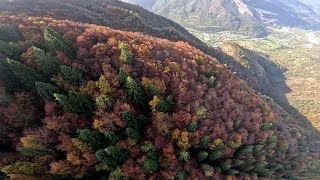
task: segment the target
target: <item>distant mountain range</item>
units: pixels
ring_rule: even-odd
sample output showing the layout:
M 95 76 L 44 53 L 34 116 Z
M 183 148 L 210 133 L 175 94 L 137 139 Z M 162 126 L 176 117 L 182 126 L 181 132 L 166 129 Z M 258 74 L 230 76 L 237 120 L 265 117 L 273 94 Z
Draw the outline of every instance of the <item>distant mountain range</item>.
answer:
M 320 26 L 320 17 L 316 14 L 311 5 L 306 4 L 301 1 L 295 0 L 275 0 L 271 1 L 265 0 L 245 0 L 246 5 L 247 4 L 257 12 L 260 14 L 260 19 L 268 25 L 277 25 L 294 27 L 313 28 L 318 29 Z
M 315 12 L 316 14 L 320 16 L 320 1 L 316 0 L 300 0 L 306 4 L 308 4 Z
M 173 20 L 179 23 L 185 27 L 191 29 L 204 32 L 221 31 L 230 31 L 239 32 L 243 34 L 256 37 L 260 37 L 267 34 L 267 27 L 272 26 L 280 26 L 301 27 L 311 29 L 316 29 L 320 28 L 320 18 L 317 12 L 319 12 L 320 6 L 316 6 L 317 2 L 308 0 L 255 0 L 184 0 L 180 1 L 172 0 L 123 0 L 126 2 L 137 4 L 145 8 L 158 14 Z

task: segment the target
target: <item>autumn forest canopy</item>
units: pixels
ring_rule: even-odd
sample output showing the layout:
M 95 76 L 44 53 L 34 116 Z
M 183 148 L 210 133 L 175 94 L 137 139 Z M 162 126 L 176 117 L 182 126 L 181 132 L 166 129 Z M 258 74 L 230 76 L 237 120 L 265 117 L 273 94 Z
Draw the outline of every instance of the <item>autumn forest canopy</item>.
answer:
M 226 65 L 220 64 L 218 60 L 182 41 L 175 42 L 150 36 L 142 33 L 117 30 L 108 27 L 46 17 L 23 17 L 0 15 L 0 167 L 1 171 L 0 178 L 25 179 L 209 179 L 300 179 L 306 176 L 310 160 L 307 139 L 288 114 L 275 106 L 272 100 L 258 95 L 232 72 Z

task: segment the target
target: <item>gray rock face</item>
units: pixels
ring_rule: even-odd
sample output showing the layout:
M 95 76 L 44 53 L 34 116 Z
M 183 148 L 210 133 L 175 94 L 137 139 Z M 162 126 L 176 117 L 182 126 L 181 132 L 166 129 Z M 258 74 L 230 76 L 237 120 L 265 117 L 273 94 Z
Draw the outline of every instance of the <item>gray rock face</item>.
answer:
M 147 9 L 177 22 L 187 28 L 203 32 L 228 31 L 233 31 L 255 37 L 260 37 L 267 34 L 266 26 L 284 26 L 309 28 L 316 29 L 320 29 L 320 18 L 318 14 L 320 14 L 320 1 L 316 3 L 316 0 L 122 0 L 127 2 L 137 4 Z
M 268 0 L 245 0 L 246 5 L 247 4 L 255 10 L 260 14 L 263 21 L 269 25 L 275 25 L 295 27 L 309 28 L 318 29 L 320 28 L 320 18 L 314 10 L 311 5 L 303 3 L 304 0 L 274 0 L 270 1 Z
M 185 27 L 199 31 L 236 31 L 241 32 L 244 34 L 256 37 L 263 36 L 267 34 L 267 32 L 262 22 L 260 21 L 259 14 L 255 12 L 252 8 L 248 7 L 242 0 L 150 0 L 123 0 L 123 1 L 131 3 L 137 4 L 158 14 L 168 18 L 174 21 L 179 23 Z

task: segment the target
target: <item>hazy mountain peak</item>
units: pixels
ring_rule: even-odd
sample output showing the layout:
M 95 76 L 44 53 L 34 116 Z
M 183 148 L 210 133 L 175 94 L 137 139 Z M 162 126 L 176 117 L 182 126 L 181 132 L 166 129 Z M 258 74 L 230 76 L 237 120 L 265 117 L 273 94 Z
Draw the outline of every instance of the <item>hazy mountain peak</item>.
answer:
M 249 8 L 246 4 L 244 4 L 242 0 L 234 0 L 234 2 L 238 5 L 238 9 L 240 13 L 244 15 L 248 15 L 253 16 L 253 14 Z

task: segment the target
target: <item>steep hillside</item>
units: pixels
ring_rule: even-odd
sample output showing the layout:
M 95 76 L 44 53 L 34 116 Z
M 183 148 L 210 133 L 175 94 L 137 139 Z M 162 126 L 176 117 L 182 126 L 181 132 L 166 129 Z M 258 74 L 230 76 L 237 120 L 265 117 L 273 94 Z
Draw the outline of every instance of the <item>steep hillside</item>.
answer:
M 133 31 L 142 32 L 156 37 L 165 38 L 175 41 L 186 41 L 195 46 L 203 45 L 203 43 L 178 24 L 160 16 L 156 15 L 137 6 L 136 6 L 116 0 L 89 0 L 91 1 L 83 0 L 15 0 L 11 2 L 7 1 L 0 1 L 0 13 L 6 15 L 19 15 L 23 17 L 28 16 L 44 16 L 53 17 L 57 19 L 68 19 L 81 22 L 102 25 L 114 28 L 115 29 Z
M 173 42 L 144 35 L 140 33 L 125 32 L 100 26 L 84 24 L 67 20 L 63 21 L 46 18 L 26 18 L 2 16 L 0 21 L 2 33 L 0 37 L 2 42 L 0 68 L 4 70 L 0 77 L 7 91 L 14 95 L 13 101 L 1 108 L 1 147 L 0 170 L 14 179 L 84 178 L 89 179 L 105 178 L 164 179 L 204 179 L 283 178 L 290 179 L 302 177 L 308 152 L 305 139 L 291 119 L 278 112 L 277 108 L 270 108 L 267 102 L 255 94 L 251 89 L 224 66 L 220 65 L 217 60 L 183 42 Z
M 300 0 L 275 0 L 271 1 L 263 0 L 255 1 L 249 0 L 245 0 L 247 4 L 253 8 L 260 13 L 262 19 L 266 24 L 271 25 L 285 26 L 296 27 L 309 28 L 320 29 L 320 18 L 314 11 L 311 6 L 305 4 Z
M 320 2 L 316 0 L 300 0 L 306 4 L 308 4 L 314 11 L 314 12 L 318 14 L 319 17 L 320 15 Z
M 263 55 L 245 48 L 244 48 L 237 44 L 230 42 L 226 42 L 218 43 L 217 47 L 218 51 L 216 51 L 216 56 L 222 64 L 223 63 L 227 64 L 231 69 L 237 73 L 237 75 L 247 82 L 248 84 L 256 90 L 264 93 L 265 94 L 269 94 L 268 92 L 271 90 L 275 83 L 280 83 L 275 81 L 275 79 L 280 79 L 285 80 L 284 74 L 284 69 L 279 66 Z
M 143 0 L 123 0 L 121 1 L 125 2 L 138 5 L 150 11 L 151 11 L 153 6 L 156 2 L 156 0 L 151 0 L 147 1 Z
M 319 4 L 314 1 L 310 2 L 305 0 L 252 0 L 189 0 L 182 1 L 166 0 L 157 0 L 153 1 L 145 0 L 124 0 L 127 2 L 138 4 L 145 8 L 165 17 L 171 19 L 187 28 L 204 33 L 210 33 L 220 31 L 229 31 L 255 37 L 259 37 L 267 35 L 266 27 L 273 26 L 280 26 L 300 27 L 310 29 L 320 29 L 320 17 L 317 13 Z
M 184 27 L 199 31 L 205 32 L 224 31 L 236 31 L 241 32 L 250 36 L 263 36 L 267 34 L 267 32 L 263 25 L 260 21 L 258 14 L 251 9 L 241 0 L 191 0 L 183 1 L 161 0 L 157 0 L 153 7 L 152 6 L 152 11 L 175 21 L 183 25 Z
M 117 1 L 112 1 L 108 0 L 102 1 L 97 0 L 89 2 L 81 0 L 41 0 L 37 1 L 33 0 L 16 0 L 10 3 L 2 1 L 0 1 L 0 13 L 3 14 L 14 15 L 19 14 L 22 16 L 29 15 L 48 16 L 57 19 L 69 19 L 79 21 L 85 23 L 94 23 L 111 27 L 115 29 L 120 29 L 132 31 L 137 31 L 149 34 L 154 36 L 168 39 L 174 41 L 184 41 L 198 48 L 204 52 L 212 56 L 224 56 L 222 52 L 208 46 L 192 35 L 180 26 L 168 20 L 157 15 L 155 15 L 139 7 Z M 241 71 L 245 69 L 234 68 L 230 65 L 234 72 L 238 72 L 240 77 L 248 82 L 251 86 L 256 88 L 257 90 L 261 90 L 258 86 L 255 79 L 254 81 L 250 80 L 252 71 Z M 221 62 L 224 63 L 228 61 L 221 58 Z M 237 64 L 229 60 L 228 64 Z M 166 26 L 170 31 L 166 31 Z M 130 19 L 130 21 L 124 20 L 126 19 Z M 100 15 L 102 11 L 103 16 Z M 132 3 L 134 1 L 128 1 Z

